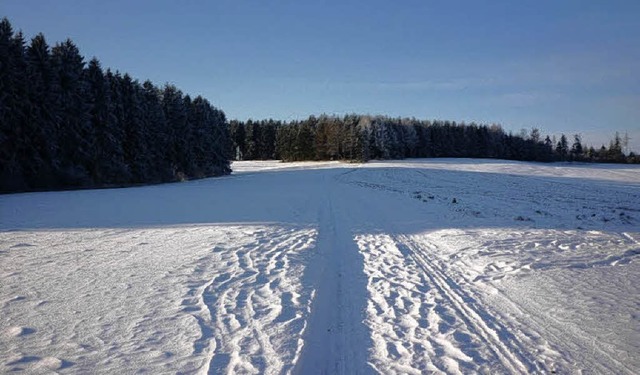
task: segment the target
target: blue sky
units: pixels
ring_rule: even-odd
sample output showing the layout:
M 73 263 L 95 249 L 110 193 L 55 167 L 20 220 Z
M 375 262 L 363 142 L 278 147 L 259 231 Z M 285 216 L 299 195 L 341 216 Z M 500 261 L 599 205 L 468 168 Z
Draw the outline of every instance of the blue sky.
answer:
M 539 127 L 544 134 L 580 133 L 588 144 L 607 142 L 615 131 L 630 133 L 632 150 L 640 150 L 640 1 L 523 1 L 308 1 L 84 1 L 0 0 L 0 15 L 7 16 L 16 29 L 21 29 L 28 38 L 42 31 L 50 44 L 71 37 L 87 60 L 96 55 L 105 67 L 126 72 L 140 80 L 149 79 L 159 85 L 169 81 L 193 96 L 200 94 L 225 111 L 229 118 L 271 118 L 287 120 L 315 114 L 364 113 L 501 124 L 509 131 Z

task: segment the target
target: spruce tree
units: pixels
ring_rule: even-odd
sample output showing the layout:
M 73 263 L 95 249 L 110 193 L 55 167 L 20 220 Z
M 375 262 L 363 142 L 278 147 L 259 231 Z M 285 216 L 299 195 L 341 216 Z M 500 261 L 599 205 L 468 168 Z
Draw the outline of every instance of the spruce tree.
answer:
M 135 183 L 140 183 L 149 181 L 152 169 L 147 145 L 148 137 L 148 131 L 144 120 L 145 116 L 143 105 L 142 91 L 138 82 L 133 80 L 127 73 L 122 78 L 121 85 L 124 116 L 124 139 L 123 148 L 125 161 L 129 167 L 131 174 L 131 181 Z
M 27 123 L 28 99 L 26 68 L 26 63 L 24 55 L 24 42 L 21 33 L 15 34 L 8 19 L 4 18 L 0 21 L 0 182 L 0 189 L 6 191 L 28 188 L 23 169 L 26 167 L 24 158 L 28 148 L 24 142 L 28 142 L 28 137 L 25 133 Z
M 52 57 L 55 79 L 60 89 L 55 101 L 60 111 L 60 119 L 57 125 L 58 136 L 58 144 L 60 149 L 59 158 L 59 182 L 66 186 L 87 186 L 91 185 L 89 169 L 91 162 L 91 150 L 95 143 L 95 135 L 90 123 L 89 104 L 87 100 L 87 91 L 84 76 L 84 61 L 77 48 L 70 39 L 58 44 L 52 49 Z
M 564 161 L 567 160 L 568 150 L 568 142 L 566 136 L 562 133 L 561 137 L 556 146 L 556 152 L 560 160 Z
M 160 95 L 160 90 L 147 80 L 142 84 L 142 105 L 145 116 L 143 117 L 144 127 L 147 131 L 147 155 L 149 162 L 150 170 L 146 172 L 150 183 L 151 182 L 171 181 L 173 178 L 170 159 L 167 155 L 167 151 L 170 146 L 171 136 L 172 132 L 166 119 L 162 106 Z
M 578 161 L 583 159 L 583 147 L 581 142 L 581 138 L 579 134 L 575 134 L 574 137 L 574 142 L 571 148 L 571 156 L 572 160 L 574 160 Z
M 233 144 L 233 150 L 234 160 L 244 160 L 246 136 L 244 123 L 236 120 L 232 120 L 229 124 L 230 131 Z
M 168 145 L 167 154 L 170 165 L 172 175 L 172 179 L 176 179 L 180 180 L 186 178 L 184 171 L 184 164 L 185 158 L 183 152 L 186 145 L 185 136 L 185 131 L 187 127 L 187 115 L 182 92 L 172 85 L 166 84 L 162 93 L 162 106 L 169 130 L 168 135 Z
M 38 34 L 32 40 L 25 53 L 27 64 L 27 78 L 29 90 L 27 121 L 29 129 L 28 134 L 31 151 L 30 157 L 24 161 L 28 168 L 24 170 L 28 185 L 32 188 L 38 189 L 55 187 L 56 181 L 56 172 L 59 168 L 54 162 L 58 157 L 58 137 L 57 126 L 60 120 L 60 110 L 55 104 L 56 97 L 61 92 L 54 74 L 49 47 L 43 34 Z

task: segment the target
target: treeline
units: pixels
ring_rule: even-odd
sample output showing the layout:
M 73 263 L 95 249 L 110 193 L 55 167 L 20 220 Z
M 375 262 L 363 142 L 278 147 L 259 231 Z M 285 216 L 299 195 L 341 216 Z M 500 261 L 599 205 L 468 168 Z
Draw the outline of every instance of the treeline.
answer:
M 443 157 L 494 158 L 530 161 L 574 161 L 640 163 L 640 158 L 632 153 L 625 155 L 623 149 L 626 141 L 617 134 L 607 147 L 585 148 L 577 134 L 571 143 L 563 134 L 558 141 L 547 136 L 543 139 L 538 128 L 515 134 L 505 132 L 499 125 L 484 125 L 363 115 L 329 116 L 310 117 L 304 120 L 285 122 L 271 120 L 227 122 L 224 113 L 199 96 L 193 99 L 169 83 L 160 89 L 148 81 L 141 83 L 126 74 L 104 70 L 96 58 L 86 63 L 75 45 L 69 39 L 50 48 L 42 34 L 37 35 L 27 45 L 21 32 L 15 34 L 7 18 L 0 20 L 0 192 L 115 186 L 176 181 L 231 173 L 229 160 L 281 159 L 285 161 L 318 160 L 360 160 Z
M 622 150 L 623 141 L 617 133 L 608 148 L 603 145 L 600 149 L 586 148 L 577 134 L 571 144 L 564 134 L 557 141 L 547 136 L 543 139 L 539 130 L 523 131 L 516 135 L 506 132 L 498 125 L 484 125 L 459 123 L 447 121 L 428 121 L 409 118 L 392 118 L 381 116 L 346 115 L 342 117 L 323 115 L 319 117 L 312 116 L 302 121 L 283 122 L 271 120 L 253 121 L 230 121 L 235 160 L 280 159 L 287 161 L 320 160 L 341 160 L 364 161 L 375 159 L 387 159 L 449 157 L 493 158 L 528 161 L 575 161 L 633 163 L 640 163 L 640 158 L 632 153 L 625 155 Z
M 225 114 L 200 96 L 193 99 L 170 84 L 160 89 L 148 81 L 141 83 L 127 75 L 102 69 L 96 57 L 86 64 L 77 47 L 69 39 L 50 48 L 42 34 L 36 35 L 27 46 L 21 33 L 15 33 L 6 17 L 0 23 L 0 192 L 69 188 L 112 186 L 175 181 L 230 173 L 231 143 Z

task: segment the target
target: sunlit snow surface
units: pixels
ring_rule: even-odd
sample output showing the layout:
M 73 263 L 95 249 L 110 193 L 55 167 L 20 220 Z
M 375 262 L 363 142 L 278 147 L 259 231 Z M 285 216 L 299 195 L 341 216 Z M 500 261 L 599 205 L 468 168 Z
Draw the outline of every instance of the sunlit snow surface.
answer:
M 0 373 L 24 370 L 28 373 L 299 373 L 304 374 L 421 373 L 639 373 L 640 364 L 640 168 L 636 166 L 531 163 L 459 159 L 380 161 L 365 164 L 250 162 L 233 163 L 233 176 L 139 188 L 0 195 Z

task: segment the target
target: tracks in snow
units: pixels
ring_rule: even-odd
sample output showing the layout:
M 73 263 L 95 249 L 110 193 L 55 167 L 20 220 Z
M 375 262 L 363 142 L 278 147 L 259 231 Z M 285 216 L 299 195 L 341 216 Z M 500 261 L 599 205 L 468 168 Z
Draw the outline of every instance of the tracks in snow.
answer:
M 628 173 L 627 184 L 560 178 L 547 179 L 516 176 L 467 165 L 465 169 L 483 173 L 471 173 L 405 163 L 400 169 L 376 168 L 375 164 L 359 170 L 347 168 L 279 173 L 143 188 L 94 191 L 17 195 L 2 200 L 9 214 L 0 234 L 0 315 L 0 364 L 6 371 L 60 369 L 86 373 L 97 367 L 107 372 L 262 373 L 363 373 L 373 370 L 383 373 L 472 373 L 573 372 L 633 372 L 638 366 L 636 279 L 640 271 L 637 225 L 637 178 Z M 527 163 L 508 167 L 518 175 Z
M 530 358 L 530 353 L 517 337 L 517 333 L 510 333 L 453 280 L 426 253 L 437 250 L 433 244 L 417 243 L 407 235 L 357 235 L 356 240 L 365 259 L 365 273 L 369 276 L 368 289 L 370 294 L 367 323 L 371 329 L 374 343 L 371 358 L 374 367 L 381 373 L 415 374 L 439 372 L 458 374 L 473 372 L 510 373 L 541 373 L 547 370 L 544 365 Z
M 287 265 L 279 261 L 289 250 L 292 254 L 307 246 L 288 241 L 286 232 L 258 234 L 254 246 L 244 246 L 234 253 L 224 252 L 216 261 L 231 267 L 204 287 L 200 293 L 201 303 L 209 312 L 198 317 L 203 334 L 194 349 L 209 353 L 208 373 L 367 373 L 373 370 L 382 373 L 502 373 L 515 374 L 552 372 L 558 355 L 535 330 L 521 325 L 518 316 L 522 311 L 514 307 L 515 315 L 505 315 L 484 305 L 486 293 L 474 288 L 470 280 L 456 281 L 457 274 L 447 264 L 441 253 L 450 253 L 449 245 L 431 241 L 428 237 L 407 235 L 395 228 L 395 222 L 404 216 L 390 212 L 360 197 L 361 190 L 345 184 L 335 184 L 327 179 L 317 183 L 325 189 L 324 202 L 319 203 L 318 230 L 306 236 L 318 239 L 313 254 L 299 264 L 298 272 L 291 273 Z M 621 258 L 607 258 L 607 263 L 623 263 L 639 254 L 633 248 Z M 343 182 L 346 173 L 335 176 L 333 181 Z M 286 287 L 277 286 L 277 280 L 287 278 Z M 366 281 L 361 277 L 363 259 Z M 359 252 L 354 246 L 354 235 Z M 284 268 L 282 274 L 275 271 Z
M 193 314 L 201 328 L 201 337 L 194 343 L 194 354 L 203 355 L 207 360 L 200 372 L 213 374 L 224 373 L 253 373 L 276 374 L 290 371 L 297 360 L 303 341 L 290 339 L 301 336 L 305 328 L 305 318 L 312 292 L 299 284 L 306 260 L 305 250 L 313 246 L 316 234 L 314 229 L 257 227 L 244 229 L 245 235 L 254 237 L 252 242 L 239 248 L 216 248 L 212 258 L 208 257 L 202 261 L 214 264 L 217 276 L 202 286 L 193 290 L 183 302 L 185 312 Z
M 474 334 L 485 343 L 485 347 L 491 351 L 509 373 L 527 373 L 544 371 L 535 361 L 528 358 L 526 350 L 517 340 L 513 334 L 508 332 L 505 328 L 478 305 L 475 300 L 466 293 L 429 258 L 412 239 L 407 236 L 397 236 L 396 241 L 402 252 L 412 257 L 423 270 L 433 285 L 450 306 L 454 308 L 457 314 Z M 428 244 L 431 251 L 437 251 L 434 245 Z

